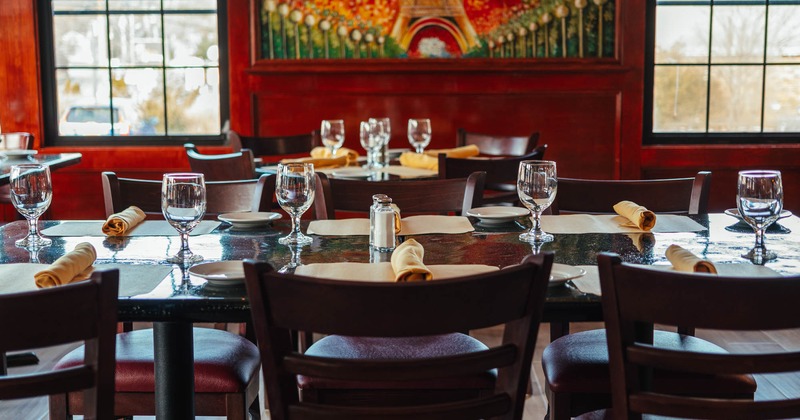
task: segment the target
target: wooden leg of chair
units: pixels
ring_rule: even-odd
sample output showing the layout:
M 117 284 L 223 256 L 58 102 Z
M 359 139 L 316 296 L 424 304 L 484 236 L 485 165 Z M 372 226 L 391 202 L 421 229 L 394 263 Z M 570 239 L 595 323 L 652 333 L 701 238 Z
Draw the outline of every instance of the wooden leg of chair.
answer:
M 567 394 L 557 394 L 552 392 L 548 387 L 546 392 L 548 401 L 548 413 L 546 417 L 549 420 L 567 420 L 571 419 L 570 408 L 570 396 Z
M 226 416 L 228 420 L 248 420 L 248 408 L 245 401 L 244 395 L 239 393 L 226 394 Z
M 64 420 L 68 419 L 67 410 L 67 403 L 66 394 L 57 394 L 49 396 L 49 420 Z

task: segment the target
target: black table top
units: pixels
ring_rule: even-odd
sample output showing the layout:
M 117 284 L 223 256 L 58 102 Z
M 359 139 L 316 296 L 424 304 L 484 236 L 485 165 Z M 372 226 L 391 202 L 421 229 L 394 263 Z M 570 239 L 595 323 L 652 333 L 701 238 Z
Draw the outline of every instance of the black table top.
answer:
M 10 156 L 6 159 L 0 162 L 0 185 L 7 185 L 9 182 L 9 173 L 11 166 L 20 164 L 31 163 L 42 163 L 46 164 L 53 170 L 68 166 L 74 165 L 80 163 L 82 156 L 80 153 L 40 154 L 25 156 Z

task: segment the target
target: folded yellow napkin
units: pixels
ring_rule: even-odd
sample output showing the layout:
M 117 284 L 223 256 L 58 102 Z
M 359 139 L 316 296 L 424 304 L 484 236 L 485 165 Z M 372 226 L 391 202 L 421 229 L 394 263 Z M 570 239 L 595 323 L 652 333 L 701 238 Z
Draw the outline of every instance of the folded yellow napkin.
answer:
M 314 148 L 310 152 L 310 156 L 313 158 L 324 158 L 339 157 L 343 156 L 347 157 L 348 164 L 352 164 L 356 163 L 359 156 L 358 152 L 352 149 L 346 148 L 344 147 L 337 149 L 336 154 L 332 156 L 329 148 L 319 146 Z
M 403 152 L 399 158 L 401 166 L 438 171 L 438 158 L 436 157 L 425 154 L 420 154 L 412 152 Z
M 656 216 L 654 212 L 648 210 L 644 207 L 630 201 L 622 201 L 612 206 L 615 212 L 631 221 L 635 226 L 642 230 L 647 231 L 651 230 L 656 225 Z
M 94 247 L 89 243 L 84 242 L 77 245 L 73 251 L 67 253 L 59 258 L 47 268 L 35 274 L 34 277 L 37 287 L 42 288 L 68 284 L 74 281 L 78 281 L 88 279 L 92 270 L 92 265 L 96 258 L 96 252 Z
M 668 247 L 665 254 L 667 259 L 672 263 L 674 269 L 680 271 L 717 274 L 717 270 L 715 266 L 712 262 L 699 258 L 691 252 L 677 245 L 672 244 Z
M 393 209 L 395 213 L 395 234 L 399 233 L 402 227 L 401 215 L 399 207 L 396 204 L 392 203 L 391 206 Z
M 391 259 L 391 264 L 397 282 L 408 282 L 432 280 L 433 276 L 431 270 L 426 267 L 423 263 L 424 247 L 411 237 L 397 247 L 393 252 Z
M 432 149 L 425 151 L 425 154 L 430 156 L 437 157 L 441 153 L 447 154 L 447 157 L 454 158 L 467 158 L 477 156 L 481 153 L 477 145 L 467 145 L 449 149 Z
M 119 236 L 124 234 L 131 229 L 144 220 L 146 217 L 145 213 L 139 208 L 135 206 L 131 206 L 121 212 L 110 215 L 102 227 L 102 232 L 109 236 Z
M 288 163 L 309 163 L 313 164 L 315 168 L 331 168 L 347 166 L 348 162 L 348 156 L 340 156 L 333 158 L 318 158 L 310 157 L 306 158 L 290 159 L 284 159 L 279 162 L 284 164 Z

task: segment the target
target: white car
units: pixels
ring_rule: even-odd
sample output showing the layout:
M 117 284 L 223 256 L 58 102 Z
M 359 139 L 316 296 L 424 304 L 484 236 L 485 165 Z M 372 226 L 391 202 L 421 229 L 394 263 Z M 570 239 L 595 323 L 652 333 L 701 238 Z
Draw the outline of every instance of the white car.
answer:
M 64 113 L 60 119 L 59 124 L 59 134 L 63 136 L 108 136 L 112 135 L 110 113 L 110 109 L 108 105 L 72 105 Z M 127 136 L 131 134 L 131 130 L 135 120 L 135 113 L 125 107 L 120 107 L 115 104 L 113 114 L 114 118 L 113 129 L 115 136 Z

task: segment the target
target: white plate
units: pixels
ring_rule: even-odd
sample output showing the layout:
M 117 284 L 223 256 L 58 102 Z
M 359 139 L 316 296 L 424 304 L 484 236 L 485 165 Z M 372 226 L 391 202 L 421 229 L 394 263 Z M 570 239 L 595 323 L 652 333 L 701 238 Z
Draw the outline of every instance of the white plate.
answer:
M 188 269 L 189 274 L 202 278 L 207 280 L 208 284 L 219 286 L 228 286 L 241 284 L 244 280 L 245 275 L 242 261 L 221 261 L 219 262 L 214 262 L 198 264 L 193 266 Z
M 4 150 L 0 149 L 0 154 L 3 154 L 7 156 L 29 156 L 38 154 L 38 151 L 36 150 L 21 149 L 15 150 Z
M 280 219 L 283 216 L 279 213 L 267 212 L 242 212 L 240 213 L 227 213 L 218 215 L 218 219 L 231 224 L 236 228 L 251 228 L 265 225 L 274 220 Z
M 481 223 L 488 224 L 497 224 L 510 222 L 522 217 L 529 216 L 530 212 L 526 208 L 507 206 L 492 206 L 488 207 L 481 207 L 468 210 L 466 214 L 479 219 Z
M 581 268 L 563 264 L 553 263 L 549 283 L 550 287 L 561 285 L 569 280 L 580 277 L 586 274 L 585 270 Z
M 371 176 L 373 172 L 365 169 L 353 167 L 354 168 L 344 168 L 335 170 L 331 172 L 332 177 L 347 178 L 367 178 Z
M 724 214 L 734 217 L 740 220 L 742 220 L 742 216 L 741 218 L 738 208 L 725 209 Z M 789 217 L 793 214 L 791 212 L 787 210 L 783 210 L 780 215 L 778 219 L 782 219 L 788 217 Z

